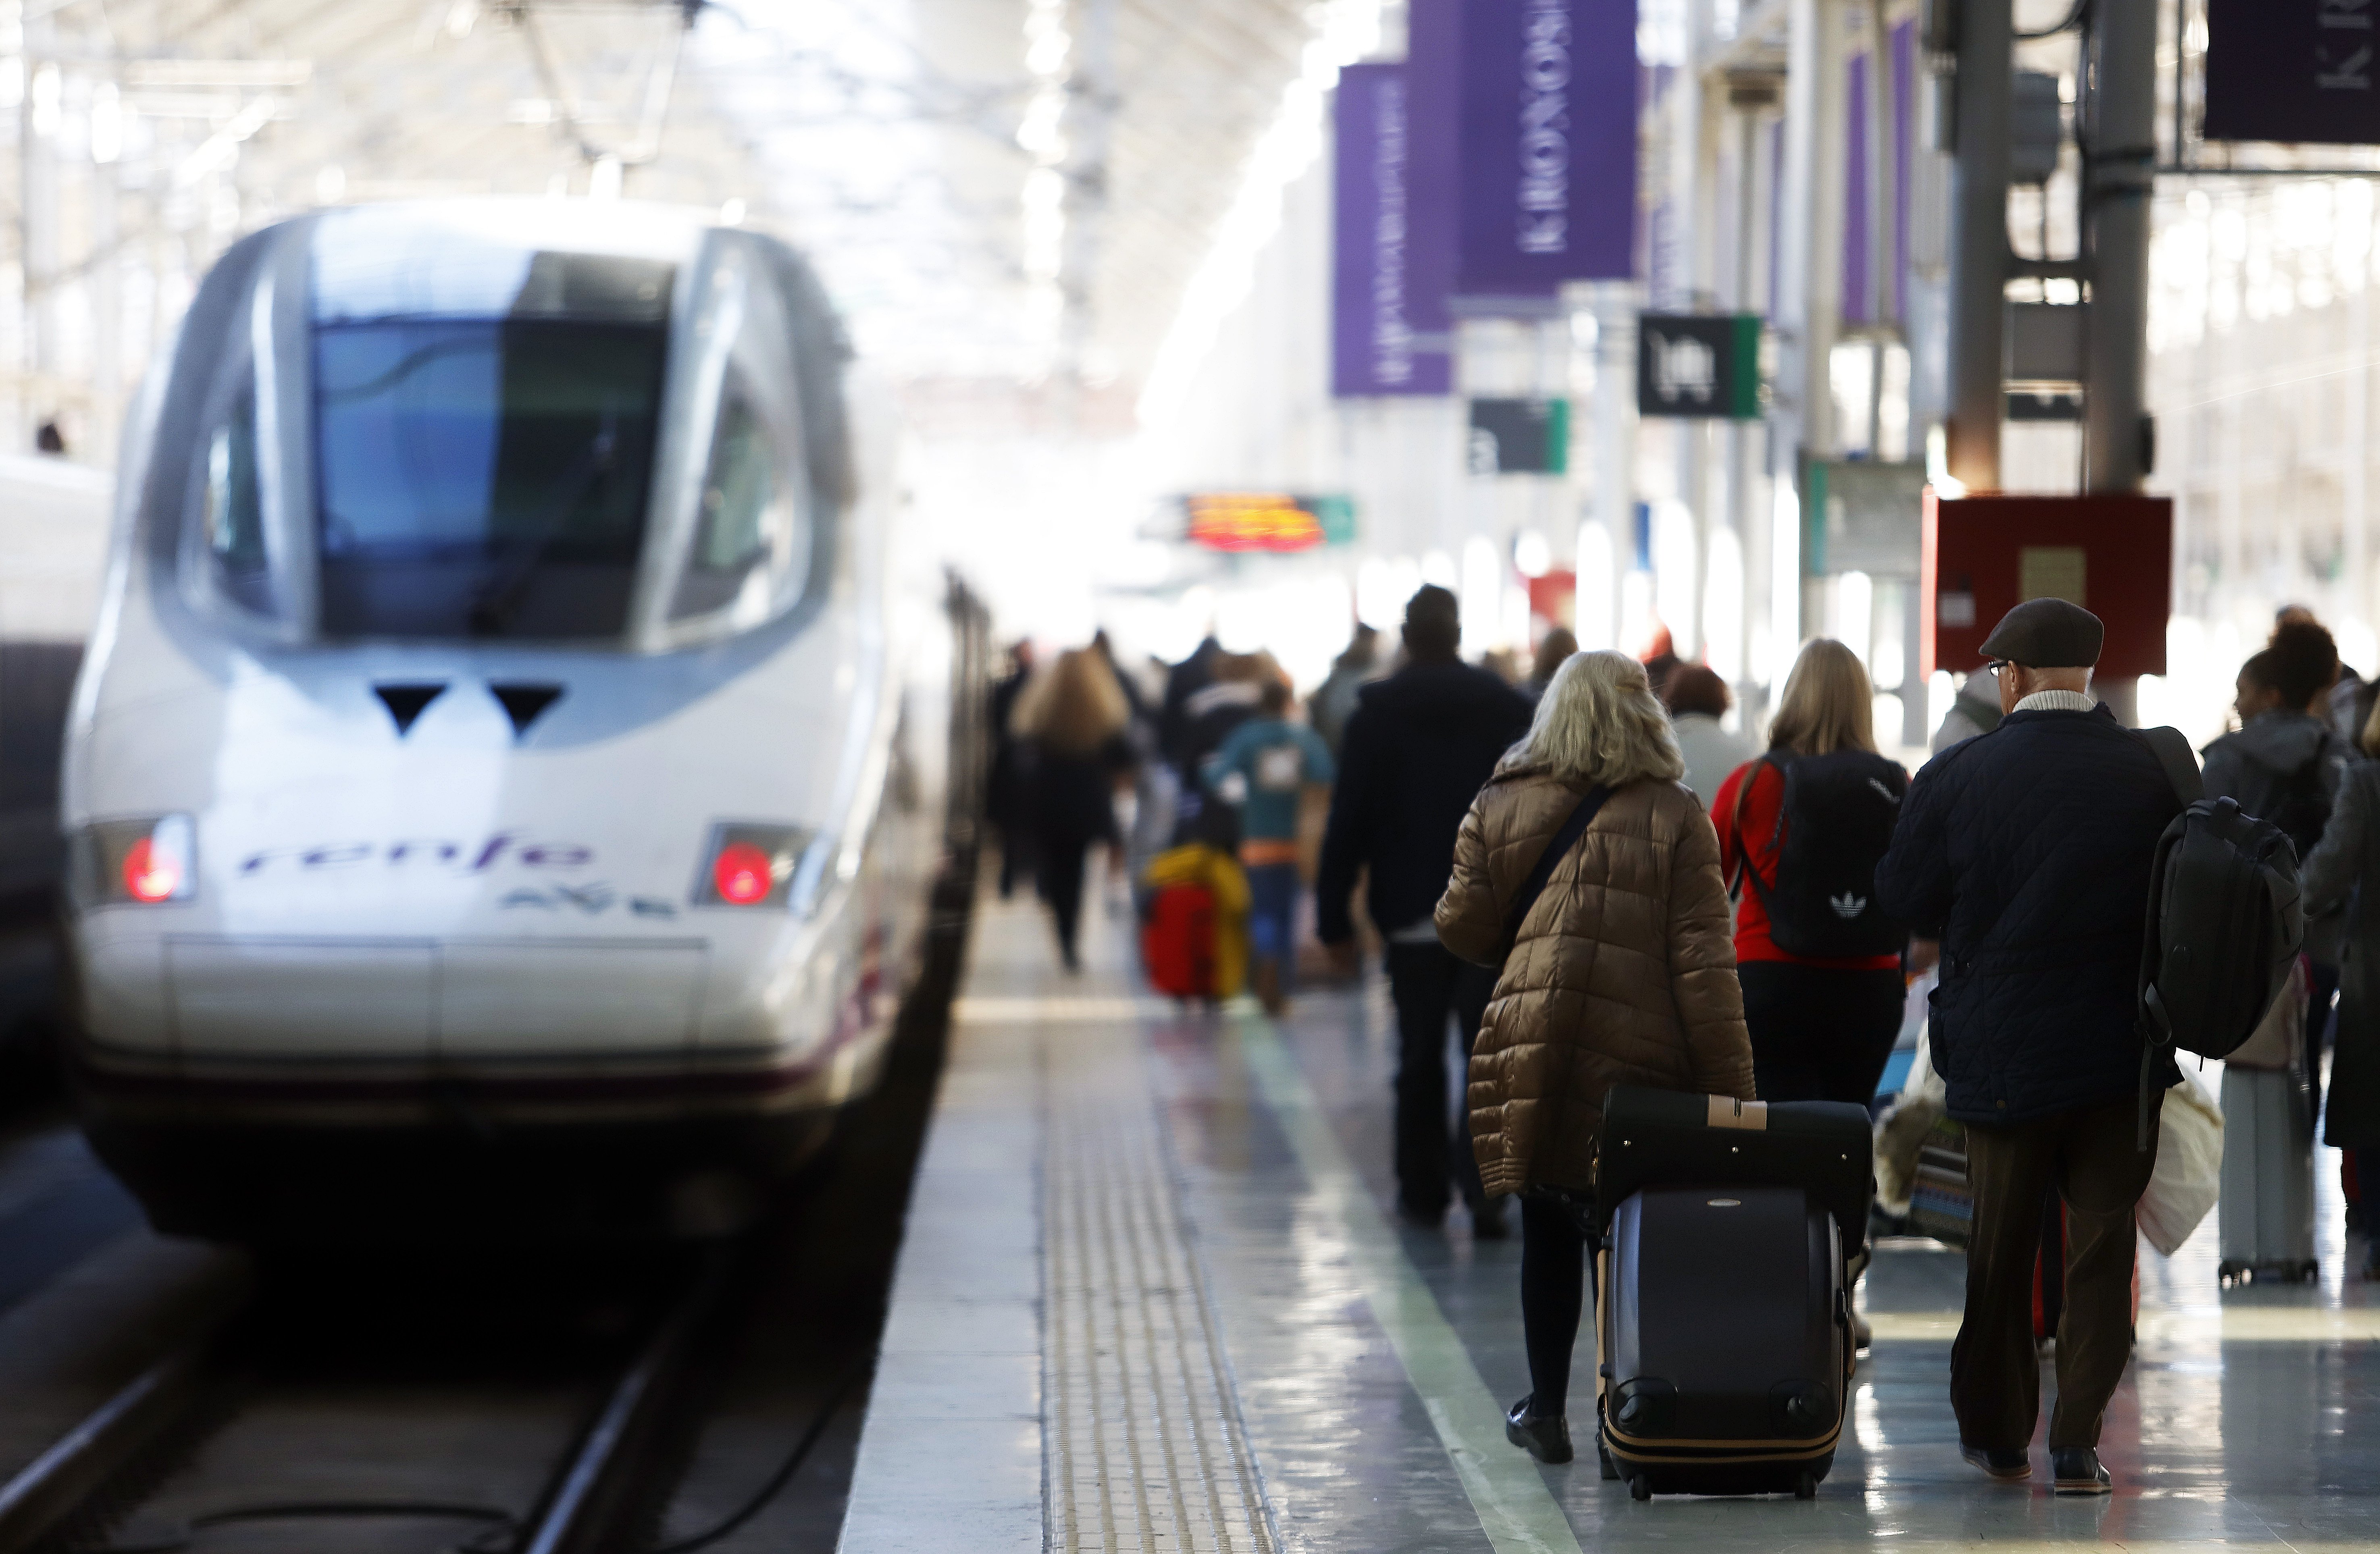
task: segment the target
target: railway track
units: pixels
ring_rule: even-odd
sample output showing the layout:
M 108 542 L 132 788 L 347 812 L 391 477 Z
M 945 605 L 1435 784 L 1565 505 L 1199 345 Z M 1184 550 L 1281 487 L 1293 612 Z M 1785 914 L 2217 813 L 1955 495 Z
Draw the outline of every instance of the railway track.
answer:
M 597 1554 L 649 1548 L 698 1420 L 704 1349 L 735 1282 L 731 1253 L 722 1252 L 677 1276 L 606 1379 L 594 1388 L 544 1385 L 550 1405 L 574 1393 L 594 1397 L 571 1427 L 567 1409 L 499 1411 L 515 1434 L 543 1434 L 565 1440 L 532 1495 L 507 1504 L 499 1497 L 419 1493 L 398 1498 L 308 1495 L 325 1461 L 365 1454 L 370 1442 L 316 1438 L 311 1454 L 271 1451 L 322 1414 L 321 1385 L 259 1374 L 273 1367 L 273 1337 L 259 1330 L 272 1308 L 261 1303 L 156 1362 L 0 1488 L 0 1554 L 85 1548 L 157 1554 L 192 1545 L 203 1533 L 236 1524 L 301 1524 L 322 1536 L 339 1524 L 336 1548 L 457 1548 L 472 1554 Z M 394 1382 L 384 1404 L 419 1423 L 425 1409 L 420 1390 Z M 454 1462 L 457 1489 L 485 1485 L 485 1463 Z M 215 1451 L 219 1439 L 244 1429 L 269 1448 Z M 451 1401 L 459 1419 L 485 1407 L 485 1393 L 458 1392 Z M 352 1416 L 370 1417 L 375 1403 L 359 1387 L 345 1401 Z M 284 1483 L 257 1476 L 259 1458 L 285 1469 Z

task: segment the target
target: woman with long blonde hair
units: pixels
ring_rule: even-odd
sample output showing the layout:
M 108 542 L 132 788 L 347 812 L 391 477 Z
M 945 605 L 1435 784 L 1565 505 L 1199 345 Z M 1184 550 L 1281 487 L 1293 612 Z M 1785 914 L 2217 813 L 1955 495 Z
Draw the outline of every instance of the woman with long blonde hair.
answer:
M 1062 652 L 1052 665 L 1026 684 L 1014 709 L 1012 729 L 1026 748 L 1027 816 L 1033 832 L 1038 890 L 1052 915 L 1062 963 L 1069 972 L 1079 969 L 1077 941 L 1087 855 L 1093 843 L 1121 844 L 1113 806 L 1114 783 L 1133 762 L 1126 734 L 1131 708 L 1110 663 L 1093 650 Z
M 1507 1413 L 1508 1438 L 1543 1462 L 1571 1459 L 1565 1400 L 1584 1293 L 1585 1233 L 1563 1196 L 1591 1195 L 1603 1099 L 1619 1083 L 1752 1099 L 1752 1052 L 1742 1021 L 1717 838 L 1696 798 L 1680 782 L 1684 763 L 1643 665 L 1618 652 L 1572 654 L 1551 676 L 1527 734 L 1476 797 L 1459 832 L 1451 881 L 1435 912 L 1439 941 L 1463 960 L 1502 969 L 1470 1061 L 1468 1103 L 1474 1148 L 1488 1194 L 1522 1193 L 1522 1306 L 1532 1390 Z M 1524 896 L 1534 870 L 1557 842 L 1564 844 L 1534 902 Z
M 1877 754 L 1872 722 L 1873 691 L 1867 668 L 1847 645 L 1819 637 L 1806 644 L 1786 680 L 1765 754 L 1735 770 L 1712 803 L 1724 870 L 1738 894 L 1735 944 L 1760 1096 L 1765 1100 L 1834 1099 L 1866 1104 L 1874 1094 L 1901 1025 L 1905 991 L 1900 937 L 1890 925 L 1871 922 L 1873 866 L 1884 850 L 1908 777 L 1898 764 Z M 1805 867 L 1809 849 L 1821 846 L 1853 883 L 1825 894 L 1815 932 L 1791 908 L 1811 892 L 1791 891 L 1792 871 Z M 1791 844 L 1791 811 L 1810 826 L 1833 818 L 1841 807 L 1787 796 L 1797 783 L 1803 794 L 1848 795 L 1867 825 Z M 1814 953 L 1850 945 L 1855 953 Z M 1855 952 L 1888 940 L 1891 947 Z

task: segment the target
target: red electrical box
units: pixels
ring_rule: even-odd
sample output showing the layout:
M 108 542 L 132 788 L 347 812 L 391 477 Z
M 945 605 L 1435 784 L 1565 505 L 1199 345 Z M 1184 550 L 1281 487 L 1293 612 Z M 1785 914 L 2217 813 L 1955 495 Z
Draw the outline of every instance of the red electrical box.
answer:
M 2170 498 L 2126 495 L 1940 497 L 1929 486 L 1924 504 L 1921 570 L 1921 664 L 1924 673 L 1973 671 L 1982 663 L 1981 643 L 2008 611 L 2030 599 L 2058 596 L 2082 605 L 2102 619 L 2107 632 L 2096 674 L 2105 680 L 2164 674 L 2172 575 L 2172 504 Z

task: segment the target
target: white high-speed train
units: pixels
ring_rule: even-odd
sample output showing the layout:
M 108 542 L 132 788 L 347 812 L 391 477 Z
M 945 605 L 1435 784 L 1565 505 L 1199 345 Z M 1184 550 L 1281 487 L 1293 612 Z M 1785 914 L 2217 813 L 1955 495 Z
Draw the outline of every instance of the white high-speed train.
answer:
M 981 612 L 902 534 L 888 419 L 859 387 L 839 324 L 805 262 L 770 237 L 634 203 L 487 200 L 372 205 L 310 214 L 243 239 L 208 274 L 128 431 L 103 609 L 75 696 L 64 774 L 77 1080 L 90 1137 L 165 1230 L 257 1237 L 724 1227 L 875 1080 L 901 996 L 920 967 L 937 882 L 954 890 L 968 860 Z

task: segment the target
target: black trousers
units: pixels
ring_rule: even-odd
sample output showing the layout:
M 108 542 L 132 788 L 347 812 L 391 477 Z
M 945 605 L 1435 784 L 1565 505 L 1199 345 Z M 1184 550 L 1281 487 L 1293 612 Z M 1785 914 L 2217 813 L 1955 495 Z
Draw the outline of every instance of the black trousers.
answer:
M 1497 978 L 1493 972 L 1466 964 L 1437 943 L 1390 943 L 1387 948 L 1387 964 L 1399 1033 L 1399 1057 L 1395 1083 L 1395 1161 L 1402 1204 L 1407 1212 L 1426 1218 L 1444 1213 L 1452 1184 L 1460 1183 L 1463 1201 L 1476 1208 L 1485 1197 L 1471 1144 L 1467 1104 L 1451 1120 L 1445 1065 L 1451 1016 L 1462 1055 L 1467 1061 Z
M 1530 1414 L 1538 1415 L 1565 1414 L 1573 1350 L 1589 1288 L 1585 1267 L 1587 1240 L 1573 1213 L 1564 1207 L 1524 1196 L 1521 1200 L 1522 1253 L 1521 1289 L 1524 1340 L 1532 1390 Z
M 1071 967 L 1075 962 L 1080 915 L 1085 890 L 1085 872 L 1090 839 L 1074 836 L 1040 837 L 1034 860 L 1039 894 L 1050 909 L 1064 962 Z
M 1739 965 L 1748 1030 L 1754 1051 L 1755 1091 L 1763 1101 L 1828 1099 L 1866 1104 L 1872 1099 L 1901 1026 L 1906 987 L 1899 969 L 1852 970 L 1828 969 L 1779 962 L 1753 961 Z
M 1989 1450 L 2022 1450 L 2029 1445 L 2038 1418 L 2040 1365 L 2032 1329 L 2034 1273 L 2042 1241 L 2044 1196 L 2054 1189 L 2067 1206 L 2063 1307 L 2056 1332 L 2058 1397 L 2047 1437 L 2050 1448 L 2097 1445 L 2105 1411 L 2131 1355 L 2132 1281 L 2137 1234 L 2134 1213 L 2154 1165 L 2155 1137 L 2145 1154 L 2135 1149 L 2137 1102 L 2131 1098 L 2008 1127 L 1970 1124 L 1965 1131 L 1973 1202 L 1964 1315 L 1951 1356 L 1951 1396 L 1962 1443 Z

